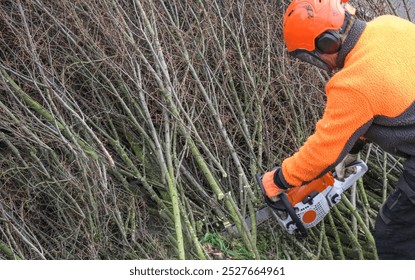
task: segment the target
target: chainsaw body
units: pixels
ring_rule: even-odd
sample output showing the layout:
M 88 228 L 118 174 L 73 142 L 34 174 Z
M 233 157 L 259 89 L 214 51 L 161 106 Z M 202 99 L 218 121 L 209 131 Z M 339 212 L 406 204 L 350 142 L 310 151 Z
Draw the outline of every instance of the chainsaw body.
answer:
M 318 179 L 304 186 L 293 188 L 282 194 L 279 201 L 273 202 L 266 197 L 267 204 L 272 209 L 272 213 L 282 227 L 292 235 L 298 228 L 303 235 L 306 235 L 306 229 L 316 226 L 329 212 L 333 206 L 340 202 L 342 193 L 351 187 L 368 169 L 366 164 L 363 161 L 359 160 L 347 167 L 356 168 L 356 172 L 348 176 L 342 181 L 335 179 L 335 175 L 331 171 Z M 260 178 L 258 182 L 262 185 Z

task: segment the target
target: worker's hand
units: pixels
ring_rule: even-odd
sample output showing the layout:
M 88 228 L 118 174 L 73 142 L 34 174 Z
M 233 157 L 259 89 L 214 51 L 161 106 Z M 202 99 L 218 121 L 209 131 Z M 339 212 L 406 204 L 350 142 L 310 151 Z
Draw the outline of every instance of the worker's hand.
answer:
M 275 184 L 274 180 L 274 176 L 278 169 L 276 169 L 271 171 L 264 174 L 262 178 L 262 183 L 264 188 L 265 194 L 269 197 L 271 201 L 275 202 L 279 200 L 278 196 L 282 193 L 286 191 L 286 190 L 279 187 Z
M 356 171 L 356 167 L 346 167 L 355 161 L 357 160 L 357 154 L 349 154 L 344 157 L 344 158 L 335 168 L 336 178 L 341 181 L 348 177 L 350 175 L 355 173 Z

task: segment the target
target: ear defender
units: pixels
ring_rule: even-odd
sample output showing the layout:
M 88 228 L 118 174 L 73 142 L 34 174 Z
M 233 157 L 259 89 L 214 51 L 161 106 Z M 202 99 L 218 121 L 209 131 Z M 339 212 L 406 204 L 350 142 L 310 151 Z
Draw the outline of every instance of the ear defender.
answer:
M 320 36 L 316 38 L 315 44 L 317 51 L 323 54 L 331 54 L 335 53 L 339 51 L 341 46 L 341 39 L 340 35 L 337 31 L 329 30 L 320 35 Z

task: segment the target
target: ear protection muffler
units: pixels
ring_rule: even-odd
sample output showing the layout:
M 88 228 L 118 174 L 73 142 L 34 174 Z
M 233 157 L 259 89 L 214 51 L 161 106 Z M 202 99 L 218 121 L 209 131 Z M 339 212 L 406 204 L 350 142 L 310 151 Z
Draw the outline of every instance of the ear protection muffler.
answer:
M 333 30 L 328 30 L 323 33 L 315 39 L 315 45 L 317 51 L 323 54 L 332 54 L 337 52 L 340 50 L 342 43 L 341 39 L 341 35 L 345 32 L 346 28 L 351 16 L 355 14 L 355 9 L 349 5 L 346 5 L 345 18 L 344 22 L 342 26 L 339 31 Z
M 339 51 L 341 46 L 341 37 L 339 33 L 339 32 L 332 30 L 328 30 L 320 35 L 320 36 L 316 38 L 315 43 L 315 44 L 317 51 L 323 54 L 331 54 L 335 53 Z

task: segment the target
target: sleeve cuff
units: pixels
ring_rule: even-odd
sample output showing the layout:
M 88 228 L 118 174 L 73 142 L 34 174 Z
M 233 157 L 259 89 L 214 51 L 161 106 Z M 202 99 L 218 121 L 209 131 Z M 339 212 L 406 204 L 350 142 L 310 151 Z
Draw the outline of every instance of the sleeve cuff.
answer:
M 279 167 L 274 174 L 274 183 L 280 188 L 286 190 L 290 188 L 292 188 L 292 186 L 287 183 L 282 173 L 282 168 Z

